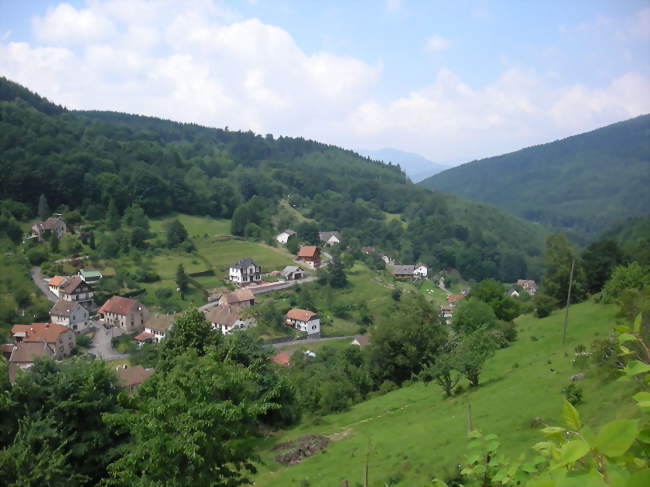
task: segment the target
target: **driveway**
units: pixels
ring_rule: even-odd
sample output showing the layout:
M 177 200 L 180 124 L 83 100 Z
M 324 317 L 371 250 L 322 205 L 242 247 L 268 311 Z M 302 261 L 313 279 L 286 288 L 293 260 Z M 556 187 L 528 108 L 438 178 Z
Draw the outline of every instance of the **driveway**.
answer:
M 93 337 L 92 346 L 89 352 L 99 358 L 106 360 L 112 360 L 116 359 L 127 358 L 129 354 L 122 354 L 112 348 L 111 339 L 115 336 L 120 336 L 123 332 L 119 328 L 113 327 L 106 330 L 102 324 L 98 324 Z
M 41 272 L 41 268 L 37 266 L 30 268 L 31 277 L 35 284 L 41 291 L 45 296 L 48 299 L 53 302 L 56 302 L 58 299 L 49 289 L 47 284 L 44 280 Z

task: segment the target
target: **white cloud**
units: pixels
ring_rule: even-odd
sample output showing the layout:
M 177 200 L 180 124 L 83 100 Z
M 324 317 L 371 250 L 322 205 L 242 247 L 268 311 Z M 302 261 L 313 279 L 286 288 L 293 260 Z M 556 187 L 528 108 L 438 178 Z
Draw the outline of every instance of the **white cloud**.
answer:
M 425 49 L 430 52 L 437 52 L 442 51 L 450 47 L 450 40 L 438 35 L 433 35 L 426 40 L 425 45 Z
M 613 78 L 609 84 L 598 89 L 580 84 L 567 85 L 523 67 L 509 67 L 494 80 L 475 87 L 448 68 L 440 69 L 430 84 L 387 100 L 376 96 L 383 68 L 353 57 L 324 52 L 305 52 L 285 29 L 254 19 L 244 19 L 215 0 L 196 0 L 191 2 L 131 0 L 89 1 L 83 9 L 60 4 L 32 23 L 38 45 L 0 39 L 0 73 L 69 108 L 119 110 L 214 126 L 312 138 L 349 147 L 399 147 L 439 161 L 460 161 L 499 153 L 583 131 L 650 111 L 650 80 L 642 74 L 632 72 Z M 445 38 L 434 36 L 428 46 L 437 50 L 450 44 Z
M 49 9 L 44 17 L 35 17 L 32 22 L 32 27 L 38 39 L 43 42 L 58 43 L 65 45 L 74 44 L 80 42 L 94 41 L 107 38 L 115 31 L 111 20 L 99 15 L 90 8 L 79 10 L 67 3 L 62 3 Z
M 398 10 L 400 9 L 402 5 L 402 1 L 400 0 L 386 0 L 385 2 L 387 10 L 392 11 Z

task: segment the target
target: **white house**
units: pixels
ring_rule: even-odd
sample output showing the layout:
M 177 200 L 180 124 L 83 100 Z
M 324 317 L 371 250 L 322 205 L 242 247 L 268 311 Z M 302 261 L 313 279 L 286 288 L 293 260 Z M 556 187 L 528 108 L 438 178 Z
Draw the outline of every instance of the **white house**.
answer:
M 282 232 L 276 236 L 276 240 L 280 243 L 286 245 L 288 241 L 288 240 L 291 236 L 296 234 L 296 232 L 290 229 L 287 229 Z
M 254 326 L 255 322 L 254 318 L 243 315 L 240 307 L 227 305 L 220 305 L 209 310 L 206 315 L 206 319 L 211 323 L 213 329 L 219 330 L 222 334 L 227 335 L 237 330 L 242 330 Z
M 334 230 L 330 232 L 319 232 L 319 237 L 322 242 L 327 245 L 336 245 L 340 243 L 340 234 Z
M 516 289 L 512 288 L 506 293 L 506 294 L 511 297 L 516 298 L 520 296 L 519 292 Z
M 426 265 L 421 263 L 417 263 L 415 267 L 413 275 L 416 277 L 426 278 L 428 273 L 428 269 Z
M 63 325 L 68 327 L 76 332 L 84 331 L 89 326 L 89 314 L 87 310 L 76 301 L 58 300 L 49 311 L 50 317 L 50 321 L 53 323 Z
M 176 315 L 169 315 L 154 313 L 148 317 L 144 324 L 144 332 L 151 334 L 151 340 L 157 343 L 166 337 L 167 332 L 172 329 Z
M 241 285 L 258 282 L 261 280 L 261 266 L 257 265 L 255 262 L 248 258 L 244 258 L 229 267 L 229 280 Z
M 317 314 L 311 311 L 297 308 L 293 308 L 286 313 L 286 324 L 291 326 L 300 331 L 305 332 L 309 335 L 320 335 L 320 320 Z

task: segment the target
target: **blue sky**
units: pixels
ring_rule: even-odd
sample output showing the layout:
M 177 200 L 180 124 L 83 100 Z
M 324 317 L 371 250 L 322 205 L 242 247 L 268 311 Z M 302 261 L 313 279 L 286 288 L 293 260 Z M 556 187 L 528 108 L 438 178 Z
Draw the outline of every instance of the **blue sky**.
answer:
M 568 136 L 650 111 L 650 1 L 420 1 L 407 0 L 336 2 L 310 1 L 191 1 L 99 0 L 60 2 L 0 0 L 0 73 L 70 108 L 110 109 L 278 135 L 304 136 L 347 147 L 376 149 L 387 146 L 418 153 L 441 163 L 458 163 Z

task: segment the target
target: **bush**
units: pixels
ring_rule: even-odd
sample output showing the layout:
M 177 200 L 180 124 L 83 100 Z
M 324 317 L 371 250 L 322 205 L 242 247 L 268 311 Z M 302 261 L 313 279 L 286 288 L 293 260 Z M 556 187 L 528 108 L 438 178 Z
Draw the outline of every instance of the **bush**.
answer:
M 543 318 L 550 315 L 552 311 L 556 308 L 558 304 L 556 299 L 548 295 L 538 291 L 533 300 L 535 307 L 535 313 L 538 318 Z
M 38 246 L 31 249 L 27 252 L 27 257 L 29 261 L 32 265 L 39 265 L 43 263 L 48 257 L 48 251 L 45 246 Z
M 77 347 L 86 348 L 90 348 L 92 344 L 92 342 L 91 338 L 87 335 L 78 335 L 76 339 L 76 343 Z
M 582 389 L 575 384 L 573 382 L 561 390 L 566 398 L 568 402 L 575 406 L 581 403 L 583 397 L 583 393 Z

